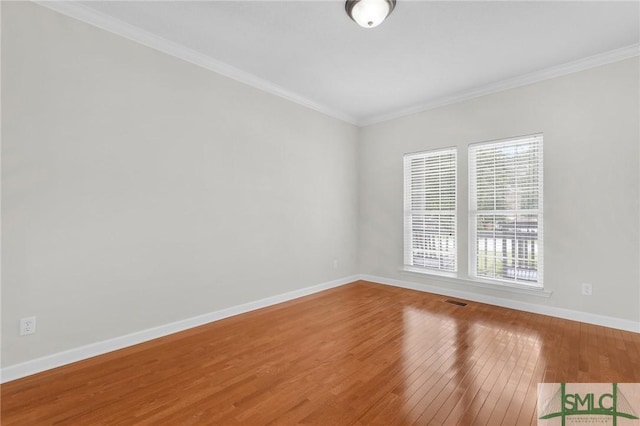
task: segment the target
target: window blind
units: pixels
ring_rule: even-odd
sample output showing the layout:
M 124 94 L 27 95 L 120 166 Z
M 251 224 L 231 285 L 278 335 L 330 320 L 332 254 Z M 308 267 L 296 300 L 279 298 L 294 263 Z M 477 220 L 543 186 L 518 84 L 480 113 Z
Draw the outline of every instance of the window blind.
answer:
M 456 215 L 457 201 L 456 197 L 457 175 L 457 152 L 455 148 L 404 155 L 404 216 L 405 245 L 404 249 L 405 265 L 434 271 L 453 272 L 457 271 Z
M 486 143 L 474 144 L 469 146 L 470 244 L 470 267 L 472 275 L 479 278 L 503 281 L 538 287 L 542 287 L 543 269 L 543 135 L 534 135 Z

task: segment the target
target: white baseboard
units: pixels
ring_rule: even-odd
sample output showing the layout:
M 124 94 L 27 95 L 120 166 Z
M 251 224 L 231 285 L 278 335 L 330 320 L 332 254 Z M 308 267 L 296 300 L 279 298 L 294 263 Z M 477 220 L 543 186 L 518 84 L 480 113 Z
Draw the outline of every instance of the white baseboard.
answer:
M 0 370 L 0 383 L 4 383 L 51 369 L 141 343 L 212 322 L 305 296 L 352 282 L 358 280 L 360 276 L 354 275 L 289 292 L 205 314 L 156 327 L 61 352 L 6 367 Z
M 477 302 L 523 311 L 540 314 L 587 323 L 633 332 L 640 333 L 640 322 L 633 321 L 601 315 L 538 304 L 528 303 L 514 300 L 458 290 L 438 286 L 422 284 L 370 275 L 362 274 L 358 277 L 363 280 L 381 284 L 404 288 L 464 299 Z
M 0 370 L 0 383 L 4 383 L 51 369 L 141 343 L 212 322 L 298 298 L 360 280 L 448 296 L 518 310 L 572 320 L 640 333 L 640 322 L 543 305 L 534 304 L 447 288 L 376 276 L 361 274 L 343 278 L 220 310 L 107 340 L 72 349 L 32 360 L 6 367 Z

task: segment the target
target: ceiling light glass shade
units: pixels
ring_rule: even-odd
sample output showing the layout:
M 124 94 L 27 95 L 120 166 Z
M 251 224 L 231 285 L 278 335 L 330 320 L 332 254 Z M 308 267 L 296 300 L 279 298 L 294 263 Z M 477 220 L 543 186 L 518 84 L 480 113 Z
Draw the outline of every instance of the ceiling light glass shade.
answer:
M 372 28 L 377 26 L 382 23 L 395 7 L 396 0 L 346 0 L 345 9 L 350 18 L 353 20 L 359 25 L 365 28 Z

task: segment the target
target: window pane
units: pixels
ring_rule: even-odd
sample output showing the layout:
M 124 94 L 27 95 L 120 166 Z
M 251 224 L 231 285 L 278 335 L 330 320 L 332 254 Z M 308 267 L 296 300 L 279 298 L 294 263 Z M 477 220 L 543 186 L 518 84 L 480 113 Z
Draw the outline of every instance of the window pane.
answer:
M 455 149 L 448 149 L 405 156 L 405 263 L 411 266 L 440 271 L 455 272 L 457 252 L 456 243 L 456 196 L 457 162 Z
M 475 241 L 471 241 L 474 264 L 472 273 L 479 277 L 517 282 L 539 286 L 542 282 L 542 135 L 474 145 L 469 147 L 470 171 L 470 210 Z

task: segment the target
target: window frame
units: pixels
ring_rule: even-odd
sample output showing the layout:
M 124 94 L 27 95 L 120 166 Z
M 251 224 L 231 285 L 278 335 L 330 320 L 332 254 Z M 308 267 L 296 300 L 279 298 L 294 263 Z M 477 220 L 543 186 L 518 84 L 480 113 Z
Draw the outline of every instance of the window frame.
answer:
M 544 290 L 544 171 L 543 151 L 544 141 L 543 133 L 534 134 L 469 144 L 468 149 L 468 260 L 468 274 L 470 280 L 512 287 L 539 290 Z M 477 181 L 477 171 L 475 167 L 477 158 L 472 152 L 482 146 L 515 146 L 526 142 L 528 140 L 537 145 L 538 156 L 537 161 L 538 178 L 537 187 L 537 209 L 521 209 L 517 208 L 508 210 L 495 208 L 495 197 L 493 210 L 477 210 L 477 195 L 475 185 Z M 477 221 L 480 214 L 491 215 L 512 215 L 516 217 L 520 215 L 537 216 L 537 223 L 536 280 L 518 279 L 517 272 L 514 267 L 514 279 L 478 275 L 478 238 Z M 515 228 L 514 233 L 519 232 Z
M 458 221 L 458 179 L 459 167 L 458 146 L 449 147 L 409 153 L 405 153 L 403 158 L 403 249 L 404 269 L 423 274 L 428 274 L 441 275 L 451 277 L 456 277 L 458 272 L 459 262 L 458 250 L 459 246 Z M 424 210 L 424 212 L 450 212 L 445 214 L 453 215 L 453 248 L 451 252 L 453 255 L 453 268 L 449 269 L 435 268 L 422 265 L 415 265 L 413 260 L 414 252 L 413 242 L 414 240 L 414 229 L 412 225 L 412 218 L 414 214 L 410 207 L 411 201 L 411 197 L 409 185 L 409 179 L 411 175 L 411 168 L 408 166 L 410 159 L 422 157 L 423 158 L 440 156 L 453 154 L 453 170 L 454 210 Z

